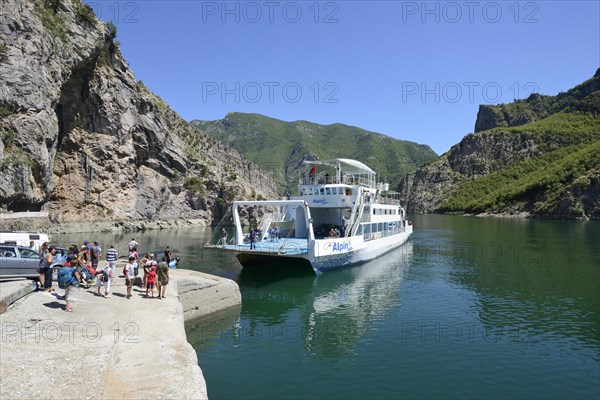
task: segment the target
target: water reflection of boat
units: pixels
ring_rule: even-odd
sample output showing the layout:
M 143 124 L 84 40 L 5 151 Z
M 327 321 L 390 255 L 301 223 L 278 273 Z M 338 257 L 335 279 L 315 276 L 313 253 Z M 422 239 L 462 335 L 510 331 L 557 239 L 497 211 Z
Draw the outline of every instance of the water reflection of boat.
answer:
M 311 304 L 307 304 L 306 311 L 303 316 L 306 332 L 304 336 L 305 346 L 307 350 L 316 355 L 323 356 L 337 356 L 351 352 L 355 344 L 361 340 L 369 329 L 374 329 L 374 321 L 385 319 L 385 314 L 400 304 L 401 296 L 400 284 L 405 274 L 409 259 L 412 254 L 412 244 L 408 243 L 399 249 L 379 259 L 369 262 L 369 268 L 354 268 L 348 271 L 352 276 L 352 280 L 325 290 L 317 290 L 314 294 Z
M 367 330 L 373 328 L 373 321 L 384 319 L 384 315 L 400 303 L 400 283 L 405 273 L 412 250 L 412 243 L 406 245 L 360 267 L 346 269 L 333 274 L 305 276 L 284 279 L 263 281 L 256 275 L 240 275 L 239 283 L 242 288 L 244 301 L 241 317 L 250 320 L 258 319 L 270 326 L 282 324 L 292 331 L 297 332 L 304 342 L 306 350 L 322 355 L 337 355 L 344 354 L 357 343 Z

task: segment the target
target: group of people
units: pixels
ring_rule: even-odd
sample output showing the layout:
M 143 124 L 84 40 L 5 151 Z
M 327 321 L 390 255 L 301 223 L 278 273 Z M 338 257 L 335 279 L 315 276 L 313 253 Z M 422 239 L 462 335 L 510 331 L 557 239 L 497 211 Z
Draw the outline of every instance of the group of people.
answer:
M 66 256 L 66 261 L 63 267 L 59 270 L 58 279 L 59 286 L 65 288 L 66 312 L 72 312 L 75 294 L 79 286 L 88 289 L 95 281 L 98 295 L 102 295 L 102 287 L 104 298 L 111 298 L 110 290 L 113 280 L 117 275 L 116 271 L 119 254 L 114 245 L 110 245 L 105 253 L 106 261 L 103 268 L 98 268 L 99 261 L 102 257 L 102 248 L 97 240 L 92 243 L 85 240 L 81 246 L 71 245 Z M 169 279 L 169 263 L 173 255 L 168 245 L 160 263 L 154 253 L 147 253 L 140 259 L 138 253 L 139 244 L 133 239 L 128 245 L 128 261 L 123 270 L 127 292 L 126 298 L 130 299 L 133 286 L 136 281 L 146 289 L 146 297 L 154 297 L 154 289 L 158 289 L 158 298 L 166 298 L 166 289 Z M 45 242 L 40 249 L 40 284 L 44 291 L 52 291 L 52 270 L 51 266 L 57 249 Z M 138 278 L 140 265 L 143 269 L 143 279 Z
M 331 238 L 339 238 L 340 236 L 340 230 L 336 227 L 331 227 L 330 232 L 329 230 L 328 237 Z
M 258 241 L 262 241 L 263 231 L 255 225 L 250 231 L 247 240 L 250 244 L 250 249 L 256 249 L 255 243 Z M 270 241 L 279 241 L 280 237 L 280 230 L 277 226 L 275 227 L 270 227 L 268 231 Z M 223 227 L 221 233 L 220 245 L 223 246 L 227 245 L 228 233 Z
M 167 247 L 160 263 L 158 262 L 156 254 L 152 253 L 146 253 L 142 259 L 137 260 L 134 255 L 130 255 L 127 263 L 123 269 L 123 273 L 125 277 L 127 290 L 127 298 L 130 299 L 132 295 L 132 289 L 139 274 L 139 266 L 141 265 L 143 269 L 143 277 L 140 282 L 145 291 L 146 297 L 154 297 L 154 290 L 157 289 L 158 298 L 162 299 L 166 297 L 166 291 L 169 279 L 169 268 L 168 261 L 173 255 Z
M 256 226 L 255 226 L 250 230 L 248 238 L 250 245 L 250 249 L 256 249 L 255 242 L 262 241 L 263 235 L 263 231 Z M 270 227 L 268 231 L 269 240 L 278 242 L 280 238 L 280 231 L 279 227 L 275 226 L 276 227 Z

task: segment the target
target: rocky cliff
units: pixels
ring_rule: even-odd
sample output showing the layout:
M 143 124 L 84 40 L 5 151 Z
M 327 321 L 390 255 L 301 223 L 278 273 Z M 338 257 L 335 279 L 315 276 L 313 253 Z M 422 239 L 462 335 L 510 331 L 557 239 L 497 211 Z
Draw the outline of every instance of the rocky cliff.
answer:
M 65 223 L 102 220 L 128 227 L 144 227 L 159 221 L 164 225 L 186 220 L 208 223 L 220 217 L 227 203 L 235 197 L 247 198 L 274 195 L 274 186 L 257 165 L 246 160 L 238 153 L 185 122 L 159 98 L 138 81 L 122 56 L 115 38 L 116 28 L 98 21 L 89 7 L 76 0 L 13 0 L 4 4 L 0 25 L 0 206 L 10 211 L 48 210 L 53 221 Z
M 405 177 L 398 188 L 410 212 L 458 212 L 530 216 L 534 217 L 572 219 L 600 219 L 600 127 L 600 69 L 593 78 L 558 96 L 531 95 L 528 100 L 506 105 L 480 107 L 475 129 L 489 129 L 468 135 L 439 158 Z

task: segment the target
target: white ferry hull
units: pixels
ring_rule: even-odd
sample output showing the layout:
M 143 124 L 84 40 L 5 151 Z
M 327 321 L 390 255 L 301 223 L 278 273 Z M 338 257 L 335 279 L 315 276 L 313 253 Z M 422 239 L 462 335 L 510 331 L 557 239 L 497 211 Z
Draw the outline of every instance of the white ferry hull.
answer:
M 412 231 L 412 226 L 408 226 L 407 230 L 398 234 L 366 242 L 364 241 L 362 236 L 358 236 L 346 238 L 315 240 L 314 251 L 309 253 L 307 258 L 313 269 L 317 274 L 356 264 L 367 262 L 401 246 L 407 241 Z M 333 245 L 333 243 L 342 244 L 342 250 L 334 252 L 326 251 L 325 248 Z M 347 243 L 352 247 L 345 251 L 343 249 L 343 243 Z
M 300 251 L 288 251 L 296 247 L 288 246 L 283 249 L 279 248 L 279 244 L 274 242 L 263 242 L 261 247 L 251 250 L 246 247 L 225 247 L 224 250 L 234 251 L 242 266 L 246 268 L 283 267 L 310 267 L 318 274 L 369 261 L 401 246 L 407 241 L 412 231 L 412 226 L 408 225 L 404 232 L 376 239 L 365 241 L 363 236 L 357 236 L 345 238 L 318 239 L 309 244 L 306 252 Z

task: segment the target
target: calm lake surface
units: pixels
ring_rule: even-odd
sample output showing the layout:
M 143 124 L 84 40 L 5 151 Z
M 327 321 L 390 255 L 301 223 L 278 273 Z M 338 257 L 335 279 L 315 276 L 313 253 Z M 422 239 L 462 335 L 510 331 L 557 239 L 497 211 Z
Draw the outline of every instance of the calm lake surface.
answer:
M 366 264 L 321 275 L 261 273 L 241 269 L 235 258 L 205 251 L 201 246 L 212 236 L 211 228 L 153 231 L 132 234 L 144 249 L 158 250 L 169 244 L 182 258 L 183 267 L 227 277 L 239 282 L 243 300 L 242 308 L 190 322 L 185 326 L 189 341 L 197 351 L 211 399 L 250 398 L 262 399 L 311 398 L 377 399 L 392 398 L 529 398 L 543 399 L 600 398 L 600 224 L 565 221 L 533 221 L 433 215 L 415 215 L 415 232 L 406 245 Z M 97 239 L 105 245 L 114 241 L 124 250 L 130 234 L 55 235 L 54 241 L 66 243 Z

